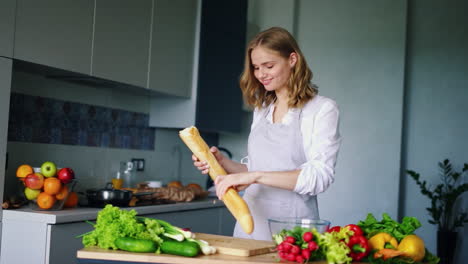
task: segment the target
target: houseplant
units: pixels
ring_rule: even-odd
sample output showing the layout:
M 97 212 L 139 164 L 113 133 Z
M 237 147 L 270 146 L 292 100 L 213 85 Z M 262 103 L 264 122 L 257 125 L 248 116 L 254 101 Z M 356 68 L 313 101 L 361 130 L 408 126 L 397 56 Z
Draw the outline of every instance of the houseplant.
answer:
M 431 218 L 427 221 L 431 224 L 437 225 L 438 229 L 437 236 L 437 254 L 441 259 L 441 263 L 451 263 L 456 246 L 457 234 L 457 228 L 462 226 L 468 222 L 468 213 L 455 207 L 458 198 L 468 190 L 468 183 L 465 184 L 464 177 L 468 169 L 468 164 L 465 163 L 461 172 L 454 171 L 452 165 L 448 159 L 439 163 L 441 183 L 432 188 L 426 181 L 420 179 L 420 174 L 411 170 L 406 171 L 415 181 L 420 188 L 422 194 L 428 197 L 431 201 L 431 206 L 426 208 Z

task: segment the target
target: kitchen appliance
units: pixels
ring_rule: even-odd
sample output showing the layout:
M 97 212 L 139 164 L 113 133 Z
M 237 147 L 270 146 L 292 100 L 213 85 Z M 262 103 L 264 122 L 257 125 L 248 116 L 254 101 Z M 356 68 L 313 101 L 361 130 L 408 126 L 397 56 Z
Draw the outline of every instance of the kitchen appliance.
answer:
M 103 207 L 108 204 L 111 204 L 117 206 L 121 206 L 125 207 L 129 206 L 129 203 L 133 195 L 132 191 L 115 189 L 112 187 L 112 183 L 108 183 L 104 189 L 91 189 L 86 191 L 86 195 L 88 200 L 88 205 L 92 207 Z

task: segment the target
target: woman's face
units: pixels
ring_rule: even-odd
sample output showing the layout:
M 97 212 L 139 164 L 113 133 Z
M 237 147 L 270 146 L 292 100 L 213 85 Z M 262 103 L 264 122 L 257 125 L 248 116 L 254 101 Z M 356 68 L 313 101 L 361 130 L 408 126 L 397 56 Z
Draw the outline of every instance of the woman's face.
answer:
M 287 89 L 287 82 L 291 73 L 291 69 L 297 61 L 296 53 L 291 53 L 290 58 L 285 58 L 281 56 L 276 52 L 258 45 L 257 47 L 252 50 L 251 55 L 251 59 L 255 77 L 260 81 L 263 85 L 267 91 L 273 91 L 277 92 L 283 89 Z

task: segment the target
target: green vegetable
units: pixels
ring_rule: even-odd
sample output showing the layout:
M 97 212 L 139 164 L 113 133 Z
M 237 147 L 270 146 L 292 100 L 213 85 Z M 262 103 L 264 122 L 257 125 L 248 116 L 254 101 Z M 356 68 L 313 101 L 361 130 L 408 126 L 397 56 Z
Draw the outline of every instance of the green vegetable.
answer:
M 212 246 L 209 245 L 209 243 L 203 240 L 191 238 L 187 238 L 187 241 L 189 241 L 197 243 L 201 250 L 204 255 L 208 255 L 216 253 L 216 248 Z
M 364 263 L 375 264 L 438 264 L 440 260 L 439 258 L 431 253 L 426 249 L 426 253 L 424 259 L 420 262 L 415 262 L 413 259 L 406 257 L 401 256 L 396 258 L 390 258 L 386 260 L 382 258 L 374 258 L 373 259 L 372 254 L 368 256 L 362 260 Z
M 152 240 L 144 239 L 137 239 L 129 237 L 116 238 L 115 243 L 118 248 L 119 249 L 132 252 L 147 253 L 151 252 L 155 252 L 157 251 L 157 247 L 156 243 Z
M 422 261 L 423 263 L 430 264 L 438 264 L 440 260 L 440 258 L 435 255 L 433 255 L 426 247 L 426 251 L 424 259 Z
M 381 232 L 385 232 L 396 238 L 399 242 L 406 236 L 414 233 L 417 228 L 421 227 L 420 221 L 415 217 L 404 217 L 400 223 L 392 219 L 387 213 L 383 213 L 381 222 L 379 221 L 372 215 L 374 214 L 369 213 L 364 221 L 359 221 L 357 225 L 363 230 L 367 238 L 369 238 L 376 234 Z
M 185 240 L 180 242 L 170 238 L 164 238 L 164 242 L 162 243 L 160 248 L 163 253 L 164 253 L 183 256 L 188 257 L 192 257 L 196 256 L 200 253 L 200 249 L 197 243 L 190 241 Z
M 328 233 L 326 232 L 321 234 L 314 229 L 312 231 L 313 235 L 317 238 L 317 243 L 320 249 L 318 249 L 325 258 L 328 264 L 343 263 L 351 263 L 352 258 L 348 256 L 350 250 L 348 246 L 340 240 L 345 238 L 349 239 L 349 234 L 345 233 L 350 231 L 346 229 L 341 229 L 345 231 Z
M 146 221 L 146 219 L 151 219 L 152 221 L 156 221 L 158 225 L 162 227 L 164 231 L 163 235 L 178 241 L 182 241 L 187 238 L 193 238 L 194 236 L 192 232 L 188 231 L 186 231 L 178 227 L 174 226 L 167 222 L 159 219 L 155 219 L 143 217 L 139 217 L 137 218 L 141 221 L 142 220 Z
M 109 249 L 120 249 L 135 252 L 158 252 L 164 248 L 166 253 L 187 256 L 199 255 L 200 248 L 205 255 L 216 253 L 216 248 L 209 245 L 206 241 L 194 239 L 194 235 L 191 231 L 186 231 L 163 220 L 144 217 L 137 217 L 134 210 L 127 211 L 111 205 L 108 205 L 98 213 L 96 224 L 88 222 L 94 226 L 94 231 L 83 234 L 77 237 L 82 237 L 82 242 L 85 247 L 94 246 L 96 245 L 102 248 Z
M 151 219 L 141 222 L 137 220 L 136 215 L 137 214 L 135 210 L 122 210 L 118 207 L 115 207 L 111 205 L 106 205 L 106 207 L 99 211 L 96 222 L 94 225 L 94 230 L 83 235 L 82 242 L 85 247 L 93 246 L 97 245 L 101 248 L 108 249 L 118 249 L 115 243 L 115 240 L 122 237 L 127 237 L 139 239 L 149 239 L 159 244 L 163 242 L 159 236 L 164 230 L 161 226 Z

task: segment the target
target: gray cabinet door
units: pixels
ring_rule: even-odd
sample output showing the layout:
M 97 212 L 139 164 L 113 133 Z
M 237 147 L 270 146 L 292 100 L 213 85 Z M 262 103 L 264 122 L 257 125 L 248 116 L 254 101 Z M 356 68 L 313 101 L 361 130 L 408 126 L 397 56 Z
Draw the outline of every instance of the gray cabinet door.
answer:
M 0 3 L 0 56 L 10 57 L 10 59 L 13 55 L 14 29 L 15 11 L 16 4 L 16 0 L 2 0 Z
M 11 82 L 12 74 L 12 60 L 6 58 L 0 57 L 0 202 L 3 202 L 4 185 L 5 175 L 5 168 L 7 143 L 8 127 L 9 110 L 10 100 Z M 0 220 L 2 217 L 2 212 L 0 208 Z M 0 234 L 1 236 L 1 229 Z
M 17 10 L 15 34 L 15 39 L 14 58 L 67 70 L 86 74 L 90 74 L 93 22 L 94 4 L 94 0 L 44 0 L 40 1 L 32 0 L 17 0 Z
M 153 19 L 151 55 L 149 82 L 149 88 L 156 91 L 178 96 L 189 97 L 191 93 L 194 47 L 198 1 L 176 0 L 155 0 Z
M 220 212 L 222 208 L 212 208 L 208 209 L 204 209 L 185 211 L 173 212 L 157 214 L 145 215 L 145 217 L 160 219 L 168 222 L 175 226 L 182 228 L 189 228 L 193 232 L 205 233 L 216 234 L 220 234 Z
M 92 64 L 92 75 L 103 78 L 139 86 L 147 88 L 150 36 L 152 9 L 152 0 L 141 0 L 137 1 L 127 0 L 100 0 L 96 2 L 94 40 Z
M 76 236 L 80 235 L 93 230 L 93 226 L 88 223 L 84 222 L 79 222 L 75 223 L 69 223 L 65 224 L 49 225 L 50 229 L 50 245 L 48 249 L 49 260 L 48 264 L 57 264 L 72 263 L 76 263 L 76 252 L 84 247 L 81 238 L 76 238 Z

